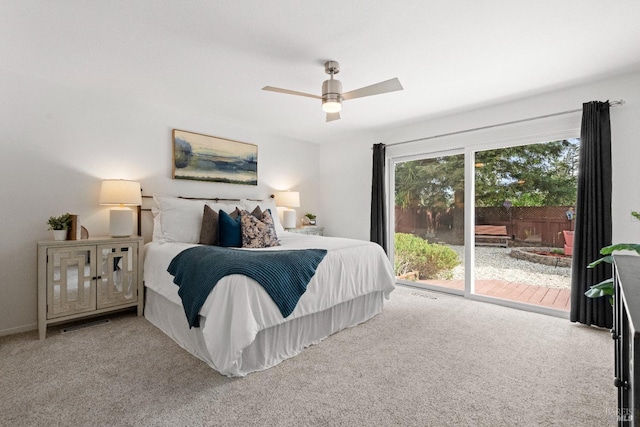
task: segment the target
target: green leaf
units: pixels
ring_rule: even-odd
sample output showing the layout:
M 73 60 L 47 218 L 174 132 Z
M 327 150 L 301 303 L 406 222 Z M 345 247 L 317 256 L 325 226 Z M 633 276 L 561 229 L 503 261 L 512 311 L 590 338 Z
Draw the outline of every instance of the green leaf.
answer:
M 604 247 L 600 250 L 600 254 L 604 255 L 603 257 L 588 264 L 586 268 L 593 268 L 598 265 L 604 262 L 611 264 L 613 263 L 613 259 L 612 254 L 616 251 L 634 251 L 640 255 L 640 244 L 626 243 L 621 243 L 619 244 L 611 245 Z
M 590 287 L 590 289 L 585 292 L 585 296 L 592 298 L 596 298 L 601 297 L 606 295 L 613 296 L 615 291 L 613 279 L 609 278 L 604 280 L 597 284 Z
M 611 264 L 613 263 L 613 257 L 609 255 L 601 258 L 597 260 L 592 262 L 593 263 L 588 264 L 587 268 L 593 268 L 598 265 L 604 262 Z
M 590 298 L 597 298 L 601 297 L 605 295 L 605 293 L 600 290 L 591 288 L 584 293 L 584 295 Z
M 611 255 L 614 251 L 625 250 L 634 251 L 640 255 L 640 244 L 622 243 L 608 246 L 602 248 L 600 252 L 603 255 Z
M 603 289 L 610 289 L 613 293 L 614 286 L 614 282 L 612 278 L 609 278 L 602 281 L 597 284 L 591 286 L 591 288 Z
M 613 295 L 613 293 L 612 292 L 608 292 L 604 290 L 595 288 L 591 288 L 585 292 L 585 296 L 589 297 L 590 298 L 598 298 L 607 295 Z

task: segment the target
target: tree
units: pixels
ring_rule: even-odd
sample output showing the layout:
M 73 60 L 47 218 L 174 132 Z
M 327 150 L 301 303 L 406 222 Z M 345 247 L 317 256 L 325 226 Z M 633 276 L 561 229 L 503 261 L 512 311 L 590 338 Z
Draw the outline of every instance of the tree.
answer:
M 476 182 L 475 189 L 477 206 L 501 206 L 505 200 L 510 200 L 514 206 L 534 206 L 571 205 L 575 203 L 577 184 L 578 140 L 561 140 L 544 143 L 476 152 Z M 395 199 L 396 205 L 405 208 L 428 207 L 436 210 L 445 209 L 453 205 L 455 192 L 464 191 L 464 155 L 454 155 L 406 162 L 397 164 L 395 172 L 396 188 Z
M 505 200 L 510 200 L 514 206 L 537 206 L 570 205 L 574 204 L 577 190 L 577 168 L 579 140 L 561 140 L 538 144 L 477 152 L 476 158 L 476 206 L 501 206 Z
M 403 208 L 430 207 L 436 209 L 448 209 L 453 202 L 455 192 L 464 189 L 464 155 L 458 155 L 452 156 L 432 158 L 401 163 L 396 166 L 395 178 L 396 182 L 396 205 Z

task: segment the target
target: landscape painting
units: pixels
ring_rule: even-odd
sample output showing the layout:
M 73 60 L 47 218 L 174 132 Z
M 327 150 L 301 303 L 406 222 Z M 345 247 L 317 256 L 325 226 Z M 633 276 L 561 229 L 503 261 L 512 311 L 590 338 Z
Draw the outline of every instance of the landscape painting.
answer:
M 256 145 L 210 136 L 174 129 L 173 134 L 173 179 L 180 179 L 250 185 L 257 185 L 257 159 L 258 149 Z

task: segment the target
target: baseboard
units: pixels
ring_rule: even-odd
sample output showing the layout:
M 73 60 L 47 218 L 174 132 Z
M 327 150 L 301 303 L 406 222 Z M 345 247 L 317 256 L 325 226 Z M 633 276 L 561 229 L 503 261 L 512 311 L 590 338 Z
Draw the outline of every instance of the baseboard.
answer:
M 30 324 L 13 328 L 6 329 L 0 330 L 0 337 L 3 336 L 11 335 L 24 332 L 35 330 L 37 329 L 37 323 L 32 323 L 34 324 Z

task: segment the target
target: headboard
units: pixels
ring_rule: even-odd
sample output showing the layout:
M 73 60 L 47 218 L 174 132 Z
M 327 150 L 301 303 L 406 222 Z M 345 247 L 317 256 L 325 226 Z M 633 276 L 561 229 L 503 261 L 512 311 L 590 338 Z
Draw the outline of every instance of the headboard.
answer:
M 142 195 L 142 205 L 137 208 L 137 225 L 138 235 L 144 237 L 144 242 L 146 243 L 152 241 L 153 229 L 153 217 L 151 210 L 155 205 L 154 196 L 146 195 Z M 221 198 L 215 197 L 211 198 L 205 197 L 195 197 L 173 196 L 178 198 L 190 200 L 205 200 L 215 202 L 238 202 L 242 199 L 226 198 Z M 272 193 L 268 198 L 276 198 Z M 263 199 L 250 199 L 248 200 L 259 201 Z

